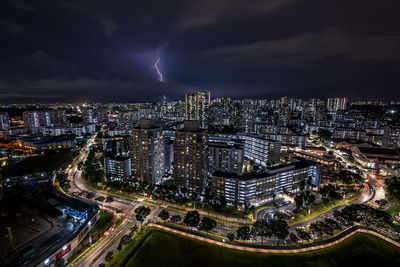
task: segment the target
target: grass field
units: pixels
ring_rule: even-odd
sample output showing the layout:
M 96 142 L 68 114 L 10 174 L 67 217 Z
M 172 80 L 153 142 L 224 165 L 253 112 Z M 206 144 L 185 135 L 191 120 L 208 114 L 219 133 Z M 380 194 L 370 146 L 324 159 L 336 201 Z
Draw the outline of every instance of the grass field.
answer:
M 16 165 L 10 168 L 3 170 L 3 177 L 9 177 L 20 176 L 34 173 L 39 172 L 51 172 L 60 168 L 65 164 L 69 164 L 72 160 L 75 154 L 74 152 L 66 151 L 59 152 L 50 152 L 43 154 L 35 156 L 29 157 L 20 162 Z
M 243 252 L 226 248 L 179 236 L 158 230 L 154 230 L 143 243 L 139 249 L 130 258 L 125 266 L 133 267 L 138 266 L 205 266 L 209 267 L 218 266 L 218 267 L 229 266 L 328 266 L 399 266 L 400 262 L 400 249 L 376 237 L 365 234 L 357 234 L 351 237 L 340 244 L 323 250 L 298 254 L 282 255 L 284 254 L 267 254 Z

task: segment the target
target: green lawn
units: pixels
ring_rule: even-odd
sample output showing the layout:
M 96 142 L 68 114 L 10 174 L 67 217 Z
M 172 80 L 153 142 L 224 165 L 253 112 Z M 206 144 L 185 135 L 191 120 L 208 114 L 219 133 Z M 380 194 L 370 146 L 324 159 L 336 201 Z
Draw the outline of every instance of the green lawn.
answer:
M 220 267 L 227 266 L 326 266 L 399 266 L 400 262 L 400 249 L 376 237 L 365 234 L 358 234 L 333 247 L 322 250 L 306 253 L 285 255 L 279 254 L 272 254 L 250 253 L 225 248 L 209 244 L 158 230 L 154 230 L 143 243 L 139 249 L 130 258 L 125 266 L 135 267 L 136 266 L 205 266 L 209 267 L 216 266 Z M 125 260 L 121 259 L 121 263 Z
M 57 170 L 65 165 L 70 163 L 76 154 L 74 152 L 66 151 L 62 151 L 58 152 L 50 152 L 35 156 L 29 157 L 20 162 L 16 165 L 10 168 L 3 170 L 3 176 L 8 177 L 20 176 L 33 173 L 40 172 L 51 172 Z

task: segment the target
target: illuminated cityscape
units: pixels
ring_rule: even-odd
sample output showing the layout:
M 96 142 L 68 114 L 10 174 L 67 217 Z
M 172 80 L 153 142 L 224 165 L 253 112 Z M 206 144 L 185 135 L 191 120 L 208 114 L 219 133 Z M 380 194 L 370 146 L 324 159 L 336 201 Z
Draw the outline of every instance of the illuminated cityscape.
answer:
M 400 78 L 400 32 L 397 0 L 369 3 L 362 1 L 343 1 L 327 2 L 295 0 L 243 1 L 48 1 L 4 0 L 0 5 L 0 197 L 0 266 L 219 266 L 400 266 Z

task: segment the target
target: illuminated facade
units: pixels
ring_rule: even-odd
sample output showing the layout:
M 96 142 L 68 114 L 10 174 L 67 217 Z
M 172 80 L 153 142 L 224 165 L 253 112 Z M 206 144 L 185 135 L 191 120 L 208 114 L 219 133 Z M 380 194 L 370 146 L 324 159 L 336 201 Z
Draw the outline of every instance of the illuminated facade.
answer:
M 186 120 L 195 120 L 199 121 L 201 129 L 206 129 L 208 124 L 208 113 L 210 106 L 210 92 L 196 92 L 194 93 L 186 93 L 185 98 L 185 116 Z
M 209 138 L 208 143 L 209 155 L 208 159 L 209 165 L 209 170 L 211 174 L 215 171 L 222 171 L 235 173 L 239 175 L 242 174 L 243 169 L 244 153 L 244 142 L 243 140 L 227 138 L 222 138 L 212 137 L 214 138 Z
M 217 195 L 223 195 L 229 204 L 234 205 L 259 205 L 273 200 L 274 196 L 287 192 L 295 193 L 299 191 L 300 182 L 307 179 L 311 178 L 312 185 L 319 186 L 320 170 L 319 164 L 314 164 L 301 161 L 266 169 L 264 172 L 251 172 L 241 175 L 225 172 L 214 172 L 211 179 L 213 192 Z
M 343 110 L 347 108 L 348 100 L 348 98 L 328 98 L 326 103 L 327 105 L 327 110 L 330 111 L 334 111 Z
M 129 157 L 115 156 L 113 157 L 105 157 L 104 160 L 104 164 L 106 172 L 106 176 L 108 180 L 114 181 L 118 181 L 120 182 L 131 177 L 132 172 L 131 171 L 131 160 Z
M 261 165 L 265 167 L 275 164 L 279 163 L 280 159 L 280 151 L 281 145 L 279 141 L 263 138 L 262 136 L 246 133 L 241 133 L 237 134 L 217 134 L 209 138 L 212 139 L 222 137 L 232 138 L 242 140 L 244 140 L 244 156 L 252 160 L 256 163 Z
M 205 179 L 207 175 L 207 158 L 208 154 L 207 137 L 206 131 L 200 129 L 198 121 L 185 121 L 183 130 L 177 131 L 174 147 L 174 170 L 173 177 L 176 185 L 181 188 L 186 188 L 189 192 L 201 194 L 204 188 Z
M 148 119 L 140 119 L 139 126 L 133 129 L 132 133 L 132 137 L 130 141 L 130 150 L 132 165 L 132 176 L 141 181 L 146 181 L 151 184 L 160 182 L 164 173 L 163 135 L 161 129 L 155 125 L 154 120 Z
M 9 126 L 9 117 L 7 112 L 0 112 L 0 131 L 3 131 L 8 130 Z

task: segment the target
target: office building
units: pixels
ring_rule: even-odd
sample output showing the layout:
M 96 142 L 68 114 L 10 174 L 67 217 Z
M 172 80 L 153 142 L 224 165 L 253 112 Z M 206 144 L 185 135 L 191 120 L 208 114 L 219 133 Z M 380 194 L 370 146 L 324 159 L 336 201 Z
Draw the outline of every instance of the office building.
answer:
M 202 194 L 204 187 L 205 179 L 207 176 L 207 159 L 208 155 L 207 134 L 205 130 L 200 129 L 198 121 L 185 121 L 183 129 L 176 132 L 176 137 L 174 147 L 174 171 L 173 176 L 175 185 L 181 188 L 185 188 L 192 193 Z

